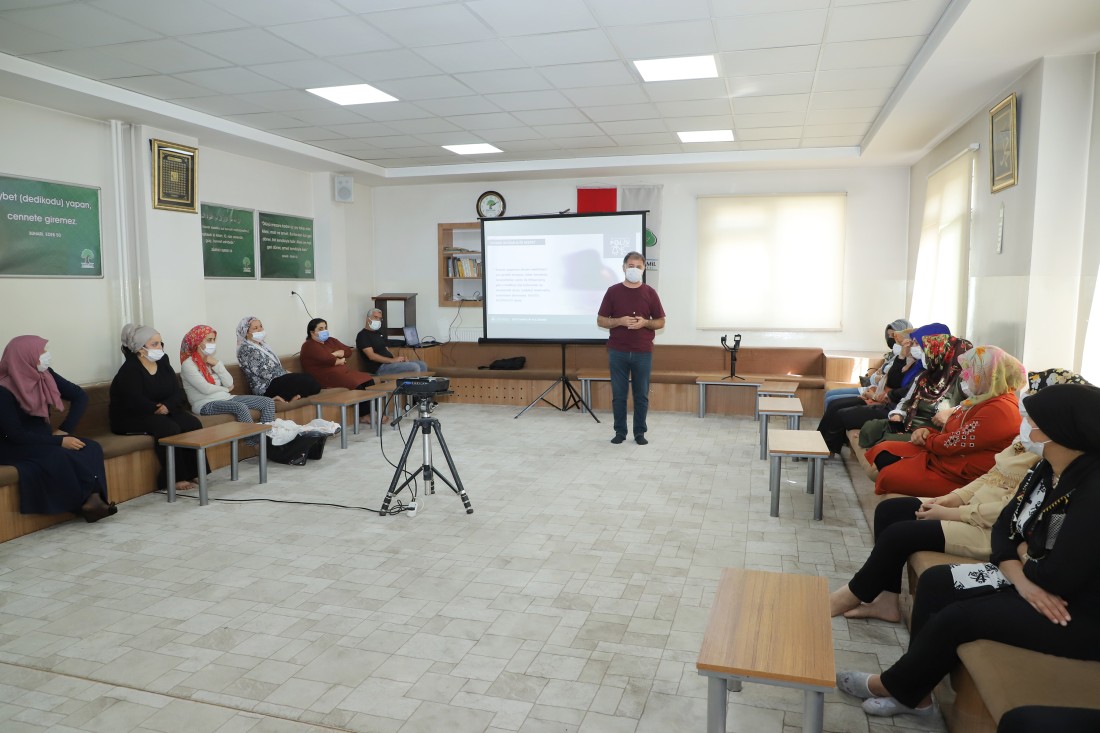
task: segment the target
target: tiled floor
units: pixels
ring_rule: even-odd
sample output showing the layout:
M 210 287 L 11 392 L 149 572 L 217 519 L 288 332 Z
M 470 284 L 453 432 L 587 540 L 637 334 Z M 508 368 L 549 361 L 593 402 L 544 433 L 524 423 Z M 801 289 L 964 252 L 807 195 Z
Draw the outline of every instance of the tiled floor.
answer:
M 125 503 L 118 516 L 94 525 L 72 522 L 0 545 L 0 730 L 195 733 L 303 733 L 307 731 L 533 733 L 658 733 L 705 730 L 705 682 L 693 667 L 720 567 L 733 566 L 827 575 L 836 587 L 868 553 L 869 534 L 841 464 L 826 465 L 825 521 L 814 522 L 801 467 L 786 470 L 780 519 L 769 518 L 766 462 L 757 459 L 757 425 L 750 418 L 651 413 L 649 446 L 611 445 L 608 417 L 598 426 L 586 415 L 538 409 L 514 420 L 515 408 L 442 404 L 436 413 L 476 512 L 470 516 L 442 482 L 414 516 L 381 517 L 369 511 L 272 503 L 167 503 L 160 494 Z M 378 508 L 393 474 L 374 438 L 363 434 L 344 452 L 332 440 L 321 462 L 302 468 L 272 466 L 269 483 L 260 487 L 246 466 L 234 486 L 225 468 L 212 476 L 211 495 L 217 498 L 275 498 Z M 750 684 L 731 697 L 728 731 L 786 733 L 801 730 L 801 694 L 792 690 Z M 900 626 L 838 619 L 833 624 L 838 666 L 873 670 L 897 658 L 907 637 Z M 836 693 L 826 696 L 826 731 L 943 730 L 941 721 L 867 719 L 854 700 Z M 401 437 L 388 429 L 383 440 L 391 461 L 400 457 Z M 410 463 L 422 463 L 418 443 Z

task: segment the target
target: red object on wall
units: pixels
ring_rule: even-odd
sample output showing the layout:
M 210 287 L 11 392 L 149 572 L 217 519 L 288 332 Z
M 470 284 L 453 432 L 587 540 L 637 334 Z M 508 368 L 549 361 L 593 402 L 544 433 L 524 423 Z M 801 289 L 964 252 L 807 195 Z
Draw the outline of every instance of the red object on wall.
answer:
M 605 212 L 617 212 L 617 188 L 577 188 L 577 213 Z

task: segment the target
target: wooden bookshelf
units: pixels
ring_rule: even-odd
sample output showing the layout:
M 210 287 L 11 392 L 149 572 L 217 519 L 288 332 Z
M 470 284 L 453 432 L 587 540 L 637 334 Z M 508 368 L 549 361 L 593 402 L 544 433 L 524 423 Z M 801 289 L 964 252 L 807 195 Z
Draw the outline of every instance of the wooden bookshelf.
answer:
M 459 307 L 466 302 L 477 300 L 478 307 L 483 296 L 482 260 L 480 222 L 438 223 L 438 272 L 439 306 L 444 307 Z

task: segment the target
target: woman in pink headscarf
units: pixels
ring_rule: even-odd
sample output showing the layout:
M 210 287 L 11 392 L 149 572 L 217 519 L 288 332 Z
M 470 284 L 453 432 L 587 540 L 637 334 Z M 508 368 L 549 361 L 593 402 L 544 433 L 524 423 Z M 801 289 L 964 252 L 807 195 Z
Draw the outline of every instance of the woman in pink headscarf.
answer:
M 20 512 L 24 514 L 56 514 L 72 511 L 91 523 L 117 512 L 115 505 L 108 503 L 103 451 L 97 442 L 71 436 L 86 408 L 87 398 L 83 389 L 52 372 L 46 339 L 27 334 L 10 340 L 0 359 L 0 464 L 14 466 L 19 474 Z M 49 420 L 51 407 L 60 412 L 65 410 L 63 399 L 70 402 L 69 414 L 56 431 L 52 429 Z

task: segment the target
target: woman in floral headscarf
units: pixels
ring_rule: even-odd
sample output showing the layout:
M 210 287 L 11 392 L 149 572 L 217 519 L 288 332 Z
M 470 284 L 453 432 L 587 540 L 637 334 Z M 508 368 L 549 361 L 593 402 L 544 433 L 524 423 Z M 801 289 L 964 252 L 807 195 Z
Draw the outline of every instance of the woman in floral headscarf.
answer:
M 907 394 L 888 415 L 887 420 L 871 420 L 861 428 L 859 443 L 862 448 L 869 448 L 882 441 L 909 441 L 911 433 L 919 427 L 941 427 L 947 415 L 939 413 L 952 408 L 965 398 L 957 381 L 962 368 L 958 364 L 958 356 L 974 347 L 969 341 L 945 334 L 937 333 L 919 337 L 918 345 L 912 348 L 912 354 L 922 362 L 923 370 L 912 383 Z
M 261 422 L 270 423 L 275 420 L 275 404 L 272 398 L 253 395 L 232 395 L 233 380 L 222 362 L 215 357 L 217 333 L 208 325 L 196 325 L 183 337 L 180 350 L 182 383 L 193 411 L 201 415 L 231 414 L 237 422 L 254 423 L 250 410 L 257 410 L 260 414 Z M 244 439 L 245 444 L 253 445 L 258 444 L 258 437 Z
M 288 372 L 282 365 L 280 359 L 267 343 L 267 337 L 262 321 L 254 316 L 246 316 L 240 320 L 236 329 L 237 341 L 237 360 L 253 394 L 272 398 L 277 402 L 290 402 L 317 394 L 322 390 L 320 384 L 309 374 Z
M 961 388 L 968 397 L 953 411 L 940 433 L 929 427 L 916 428 L 911 434 L 909 442 L 883 442 L 867 451 L 866 458 L 879 468 L 875 490 L 877 494 L 897 493 L 912 496 L 939 497 L 977 478 L 992 468 L 996 454 L 1010 444 L 1018 433 L 1019 415 L 1016 392 L 1027 384 L 1026 374 L 1020 362 L 999 348 L 992 346 L 980 346 L 958 356 Z M 936 344 L 937 339 L 927 338 L 924 342 Z

